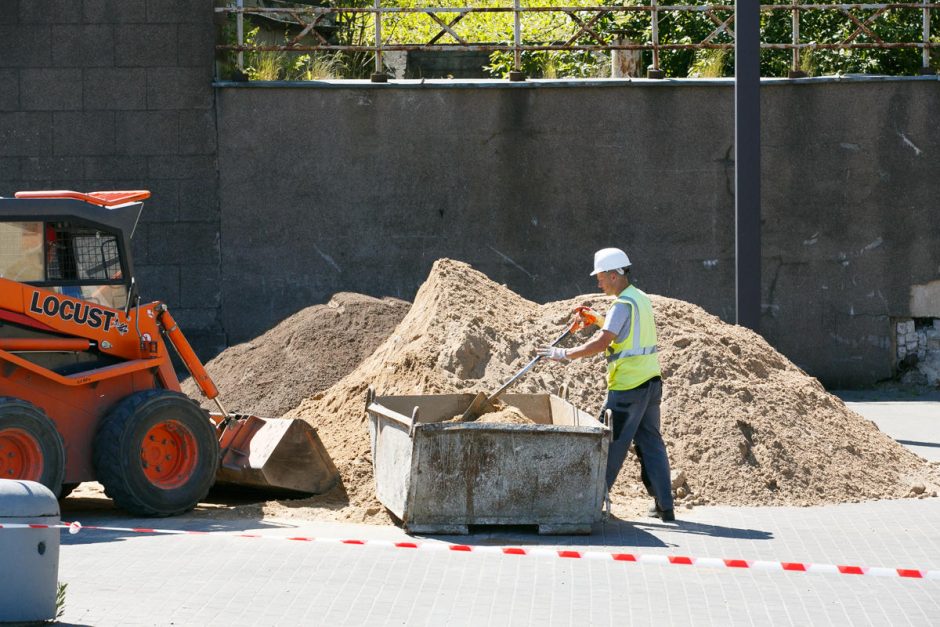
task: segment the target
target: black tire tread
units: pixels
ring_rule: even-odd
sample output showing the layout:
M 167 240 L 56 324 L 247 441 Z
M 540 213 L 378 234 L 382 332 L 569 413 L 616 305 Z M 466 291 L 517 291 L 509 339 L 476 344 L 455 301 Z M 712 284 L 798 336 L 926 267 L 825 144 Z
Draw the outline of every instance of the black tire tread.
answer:
M 134 514 L 150 517 L 163 517 L 181 514 L 194 508 L 196 504 L 206 496 L 214 481 L 210 481 L 197 498 L 172 510 L 162 510 L 155 507 L 133 491 L 127 482 L 121 461 L 123 455 L 127 453 L 123 448 L 125 424 L 147 402 L 158 397 L 174 397 L 192 404 L 198 411 L 203 412 L 199 405 L 184 394 L 164 389 L 155 389 L 132 394 L 118 403 L 102 422 L 96 435 L 93 455 L 93 459 L 98 481 L 104 486 L 106 495 L 114 501 L 117 506 Z M 216 456 L 212 470 L 213 478 L 218 466 L 218 457 Z M 217 440 L 213 437 L 216 452 L 218 451 Z M 210 422 L 207 414 L 206 421 Z
M 65 469 L 65 450 L 62 437 L 54 423 L 42 409 L 27 401 L 16 397 L 0 396 L 0 407 L 18 407 L 28 414 L 32 413 L 36 419 L 50 429 L 56 450 L 58 468 L 52 473 L 53 477 L 49 480 L 42 482 L 57 496 L 61 493 Z

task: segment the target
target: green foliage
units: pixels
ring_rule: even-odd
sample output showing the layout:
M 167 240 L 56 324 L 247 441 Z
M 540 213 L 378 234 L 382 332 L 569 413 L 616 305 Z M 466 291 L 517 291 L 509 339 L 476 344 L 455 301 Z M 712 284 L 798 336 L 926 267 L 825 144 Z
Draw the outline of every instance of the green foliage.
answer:
M 63 616 L 65 611 L 65 602 L 66 592 L 68 585 L 67 583 L 58 582 L 57 586 L 56 599 L 55 603 L 56 609 L 55 619 L 57 620 Z
M 522 70 L 528 77 L 552 79 L 563 78 L 587 78 L 608 77 L 610 73 L 610 57 L 604 54 L 585 51 L 570 52 L 564 51 L 524 51 L 521 56 Z M 495 77 L 507 77 L 514 68 L 514 55 L 510 52 L 495 52 L 490 55 L 490 64 L 483 69 Z
M 726 59 L 728 55 L 728 51 L 724 49 L 706 49 L 697 51 L 693 62 L 689 70 L 688 76 L 692 78 L 716 78 L 725 76 Z
M 305 81 L 344 78 L 357 78 L 363 75 L 368 76 L 368 69 L 362 67 L 370 62 L 370 56 L 362 53 L 330 52 L 299 53 L 287 51 L 245 51 L 244 56 L 244 73 L 250 81 Z M 245 19 L 243 40 L 246 46 L 284 45 L 289 39 L 287 34 L 267 42 L 261 42 L 261 27 L 252 25 L 252 21 Z M 367 45 L 354 37 L 367 31 L 361 24 L 358 31 L 346 25 L 339 30 L 347 38 L 342 41 L 347 45 Z M 223 40 L 232 45 L 237 42 L 237 34 L 235 16 L 230 15 L 223 29 Z M 222 76 L 232 76 L 237 66 L 237 53 L 233 52 L 224 58 L 222 64 Z M 349 2 L 344 2 L 344 6 L 349 6 Z

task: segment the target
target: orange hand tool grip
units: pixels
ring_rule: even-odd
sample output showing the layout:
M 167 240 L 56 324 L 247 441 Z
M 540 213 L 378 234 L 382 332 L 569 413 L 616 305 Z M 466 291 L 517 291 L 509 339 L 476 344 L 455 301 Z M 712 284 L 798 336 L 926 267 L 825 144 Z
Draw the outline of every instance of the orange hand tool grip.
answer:
M 589 326 L 598 324 L 599 319 L 595 313 L 587 306 L 580 306 L 575 309 L 575 315 L 578 316 L 580 324 L 574 330 Z

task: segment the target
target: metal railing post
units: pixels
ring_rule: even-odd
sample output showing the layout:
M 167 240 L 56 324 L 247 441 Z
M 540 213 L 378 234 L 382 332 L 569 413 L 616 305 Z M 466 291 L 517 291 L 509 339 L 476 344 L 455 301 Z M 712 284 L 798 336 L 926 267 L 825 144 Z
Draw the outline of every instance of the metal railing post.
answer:
M 239 46 L 244 46 L 244 13 L 240 10 L 244 8 L 244 4 L 243 0 L 237 0 L 237 7 L 239 10 L 237 14 L 236 25 L 237 42 Z M 239 71 L 244 71 L 244 54 L 242 50 L 239 50 L 237 56 L 237 66 Z
M 521 32 L 521 5 L 520 0 L 513 0 L 513 11 L 514 21 L 513 36 L 514 46 L 514 56 L 513 69 L 510 73 L 509 78 L 510 81 L 523 81 L 527 78 L 522 68 L 522 54 L 521 47 L 522 43 Z
M 374 0 L 374 6 L 375 10 L 374 17 L 375 45 L 376 45 L 375 58 L 375 71 L 370 78 L 371 82 L 380 83 L 386 83 L 388 80 L 388 76 L 384 71 L 382 53 L 382 49 L 383 45 L 381 24 L 382 20 L 382 15 L 381 0 Z
M 791 69 L 788 73 L 788 78 L 801 78 L 807 75 L 801 68 L 801 49 L 799 48 L 800 40 L 800 11 L 797 7 L 800 0 L 790 0 L 793 7 L 791 11 L 791 30 L 792 34 L 791 43 L 793 44 Z
M 924 7 L 922 11 L 923 29 L 923 40 L 924 46 L 922 50 L 922 63 L 921 74 L 928 75 L 934 73 L 930 65 L 930 10 L 928 6 L 928 0 L 923 0 Z
M 653 62 L 647 71 L 647 78 L 654 79 L 660 79 L 664 78 L 664 74 L 659 65 L 659 16 L 657 0 L 651 0 L 651 16 L 652 48 Z

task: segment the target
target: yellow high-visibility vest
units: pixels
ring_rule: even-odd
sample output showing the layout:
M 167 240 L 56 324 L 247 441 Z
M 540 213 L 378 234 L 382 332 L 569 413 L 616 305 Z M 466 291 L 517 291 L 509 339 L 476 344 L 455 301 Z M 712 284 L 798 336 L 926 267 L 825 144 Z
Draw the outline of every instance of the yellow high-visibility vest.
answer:
M 605 351 L 608 370 L 608 390 L 627 390 L 632 389 L 661 374 L 658 356 L 657 337 L 651 303 L 647 295 L 631 284 L 618 296 L 615 302 L 625 304 L 631 308 L 630 331 L 621 342 L 613 341 Z

